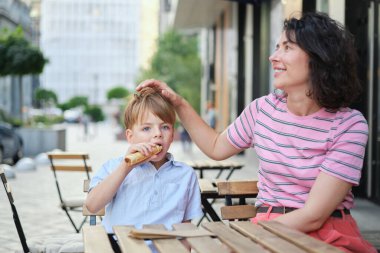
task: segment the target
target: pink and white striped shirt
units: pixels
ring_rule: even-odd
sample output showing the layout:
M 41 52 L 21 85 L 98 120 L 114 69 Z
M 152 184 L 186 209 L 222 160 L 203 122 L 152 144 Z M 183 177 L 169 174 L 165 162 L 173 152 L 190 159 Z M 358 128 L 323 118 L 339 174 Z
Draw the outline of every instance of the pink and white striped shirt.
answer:
M 368 125 L 362 114 L 358 111 L 347 108 L 343 108 L 336 112 L 323 108 L 311 115 L 305 116 L 297 116 L 288 111 L 285 97 L 281 97 L 273 93 L 255 100 L 248 105 L 241 114 L 228 128 L 228 138 L 231 144 L 239 149 L 254 147 L 259 159 L 259 169 L 258 180 L 259 193 L 256 205 L 268 204 L 274 206 L 285 206 L 299 208 L 303 207 L 313 184 L 320 171 L 356 185 L 359 184 L 368 134 Z M 353 207 L 353 195 L 350 191 L 337 209 L 345 208 L 349 209 Z

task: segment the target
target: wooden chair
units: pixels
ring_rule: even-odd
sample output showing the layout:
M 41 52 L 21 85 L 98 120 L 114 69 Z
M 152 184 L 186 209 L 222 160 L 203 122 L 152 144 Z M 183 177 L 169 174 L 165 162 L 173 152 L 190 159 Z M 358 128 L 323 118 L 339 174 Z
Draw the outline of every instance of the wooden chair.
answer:
M 225 195 L 226 206 L 221 207 L 221 213 L 222 219 L 229 220 L 243 220 L 255 217 L 256 213 L 256 209 L 255 206 L 246 204 L 246 198 L 254 198 L 258 195 L 257 181 L 219 181 L 217 183 L 218 191 L 219 195 Z M 232 205 L 232 198 L 239 198 L 239 205 Z
M 4 187 L 12 210 L 13 218 L 16 228 L 22 247 L 22 253 L 33 253 L 56 252 L 61 252 L 60 249 L 65 248 L 66 252 L 83 252 L 82 237 L 78 233 L 73 234 L 63 235 L 49 235 L 48 237 L 40 236 L 34 237 L 29 240 L 27 240 L 15 205 L 15 201 L 12 193 L 10 185 L 6 178 L 4 170 L 0 164 L 0 177 Z M 18 253 L 19 250 L 15 251 Z M 2 208 L 4 207 L 2 204 Z
M 4 186 L 9 202 L 10 203 L 13 215 L 13 219 L 19 236 L 20 241 L 22 245 L 23 251 L 26 253 L 30 252 L 29 248 L 27 244 L 24 232 L 18 215 L 17 210 L 14 204 L 14 199 L 12 194 L 10 185 L 9 184 L 5 175 L 4 169 L 0 166 L 0 174 L 1 180 Z
M 84 198 L 68 199 L 64 197 L 63 193 L 64 185 L 62 182 L 64 180 L 59 180 L 63 175 L 58 176 L 58 172 L 80 172 L 85 173 L 86 180 L 90 180 L 90 174 L 89 174 L 92 170 L 91 166 L 88 164 L 89 160 L 89 155 L 85 153 L 53 152 L 55 153 L 47 153 L 49 159 L 51 164 L 51 168 L 53 172 L 57 189 L 60 202 L 60 206 L 64 211 L 68 217 L 76 232 L 79 233 L 79 232 L 86 221 L 88 216 L 85 216 L 79 225 L 76 225 L 71 215 L 71 212 L 83 212 Z
M 90 217 L 90 225 L 96 225 L 96 218 L 99 217 L 101 221 L 102 218 L 105 214 L 105 208 L 103 208 L 99 211 L 95 213 L 90 212 L 87 208 L 85 204 L 83 204 L 83 216 L 88 217 Z M 88 193 L 89 189 L 90 180 L 86 180 L 88 179 L 84 180 L 84 186 L 83 191 L 86 193 Z

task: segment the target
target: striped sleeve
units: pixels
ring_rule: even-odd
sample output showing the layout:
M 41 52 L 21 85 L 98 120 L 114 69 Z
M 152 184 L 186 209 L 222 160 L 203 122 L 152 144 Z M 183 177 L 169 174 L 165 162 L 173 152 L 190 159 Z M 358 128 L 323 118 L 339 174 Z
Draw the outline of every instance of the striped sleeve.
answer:
M 326 158 L 321 167 L 321 170 L 331 175 L 358 186 L 360 180 L 363 163 L 364 160 L 365 150 L 368 138 L 368 126 L 366 121 L 362 114 L 354 109 L 352 111 L 343 113 L 343 117 L 339 122 L 333 136 L 333 141 L 331 146 L 327 152 Z
M 263 101 L 265 97 L 262 97 L 251 102 L 243 111 L 235 121 L 231 123 L 227 130 L 227 137 L 230 143 L 235 147 L 239 149 L 245 149 L 253 146 L 254 142 L 254 131 L 255 123 L 260 106 L 261 102 Z

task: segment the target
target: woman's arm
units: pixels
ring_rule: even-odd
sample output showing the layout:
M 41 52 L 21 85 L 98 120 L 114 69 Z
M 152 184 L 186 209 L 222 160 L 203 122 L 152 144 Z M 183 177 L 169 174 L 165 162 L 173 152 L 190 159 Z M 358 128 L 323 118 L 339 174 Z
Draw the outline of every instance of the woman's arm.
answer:
M 217 132 L 206 123 L 197 113 L 187 101 L 172 90 L 166 83 L 155 80 L 146 80 L 139 85 L 136 89 L 138 91 L 147 86 L 159 88 L 164 96 L 169 99 L 175 108 L 178 115 L 183 125 L 190 135 L 192 140 L 206 155 L 215 160 L 222 160 L 232 156 L 242 151 L 231 145 L 227 138 L 227 131 L 220 133 Z
M 328 174 L 321 171 L 310 191 L 308 200 L 306 202 L 304 207 L 281 216 L 275 219 L 276 220 L 288 226 L 303 232 L 310 232 L 319 229 L 331 214 L 342 202 L 347 194 L 352 189 L 352 184 L 350 183 Z

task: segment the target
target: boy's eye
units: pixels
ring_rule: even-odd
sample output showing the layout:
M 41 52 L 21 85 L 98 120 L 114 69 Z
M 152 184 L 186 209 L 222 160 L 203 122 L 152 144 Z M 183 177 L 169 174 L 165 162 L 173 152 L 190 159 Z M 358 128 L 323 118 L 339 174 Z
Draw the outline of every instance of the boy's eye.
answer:
M 141 130 L 145 131 L 149 131 L 150 129 L 150 127 L 145 127 Z
M 170 130 L 170 126 L 166 125 L 165 124 L 162 128 L 165 130 Z

